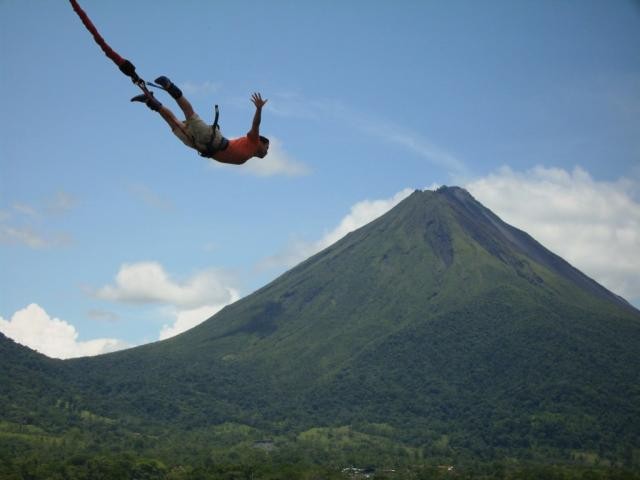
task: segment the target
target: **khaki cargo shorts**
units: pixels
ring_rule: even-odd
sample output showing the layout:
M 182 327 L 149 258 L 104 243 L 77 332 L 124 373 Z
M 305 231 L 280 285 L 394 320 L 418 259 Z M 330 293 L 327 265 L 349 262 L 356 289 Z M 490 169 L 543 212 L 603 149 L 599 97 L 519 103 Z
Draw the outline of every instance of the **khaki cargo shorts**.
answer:
M 185 126 L 186 134 L 182 129 L 178 128 L 172 129 L 173 133 L 186 145 L 197 150 L 202 151 L 206 150 L 208 145 L 211 140 L 212 130 L 212 125 L 206 124 L 196 113 L 187 120 L 182 124 Z M 222 140 L 222 136 L 219 129 L 217 128 L 214 146 L 218 146 Z

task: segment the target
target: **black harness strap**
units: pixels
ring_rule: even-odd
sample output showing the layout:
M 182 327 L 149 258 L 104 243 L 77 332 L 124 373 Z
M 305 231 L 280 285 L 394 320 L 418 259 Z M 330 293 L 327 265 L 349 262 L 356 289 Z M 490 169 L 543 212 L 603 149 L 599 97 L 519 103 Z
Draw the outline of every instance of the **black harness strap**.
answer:
M 199 152 L 202 157 L 212 158 L 214 154 L 227 148 L 229 142 L 225 137 L 221 137 L 220 143 L 217 147 L 214 145 L 219 127 L 218 123 L 219 117 L 219 109 L 218 105 L 215 105 L 215 111 L 214 122 L 212 126 L 212 132 L 211 137 L 207 145 L 205 150 Z
M 214 129 L 218 127 L 219 113 L 219 108 L 217 104 L 215 106 L 215 114 L 214 121 L 213 125 L 212 125 Z

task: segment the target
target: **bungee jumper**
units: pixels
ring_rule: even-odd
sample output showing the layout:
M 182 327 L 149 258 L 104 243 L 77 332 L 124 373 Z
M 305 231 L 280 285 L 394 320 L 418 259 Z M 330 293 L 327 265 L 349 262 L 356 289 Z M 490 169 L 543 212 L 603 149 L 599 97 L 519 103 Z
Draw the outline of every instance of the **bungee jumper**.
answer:
M 214 159 L 222 163 L 241 164 L 254 157 L 264 158 L 268 152 L 269 146 L 269 139 L 260 135 L 259 131 L 262 109 L 268 100 L 263 99 L 259 93 L 254 93 L 251 99 L 256 108 L 250 130 L 245 136 L 228 140 L 222 136 L 218 123 L 218 111 L 217 104 L 214 125 L 207 125 L 195 111 L 180 89 L 165 76 L 161 76 L 154 81 L 168 92 L 175 99 L 185 116 L 185 121 L 178 120 L 171 110 L 160 103 L 154 96 L 152 92 L 146 92 L 132 98 L 131 102 L 143 102 L 153 111 L 157 111 L 169 126 L 174 134 L 186 145 L 198 151 L 201 156 Z
M 215 117 L 213 125 L 206 124 L 195 111 L 180 89 L 167 76 L 161 76 L 155 79 L 155 83 L 147 82 L 138 75 L 132 62 L 123 58 L 108 45 L 76 0 L 70 0 L 72 7 L 105 55 L 115 63 L 124 74 L 130 77 L 133 83 L 141 89 L 143 93 L 132 98 L 131 102 L 141 102 L 147 105 L 151 110 L 159 113 L 169 126 L 174 134 L 186 145 L 198 151 L 200 155 L 220 162 L 239 165 L 254 157 L 264 158 L 268 154 L 269 140 L 260 134 L 261 112 L 267 100 L 262 98 L 260 93 L 253 93 L 251 100 L 256 108 L 250 130 L 245 136 L 228 140 L 223 136 L 218 125 L 219 109 L 215 105 Z M 146 86 L 150 86 L 167 91 L 177 102 L 185 117 L 185 121 L 180 121 L 171 110 L 161 104 Z

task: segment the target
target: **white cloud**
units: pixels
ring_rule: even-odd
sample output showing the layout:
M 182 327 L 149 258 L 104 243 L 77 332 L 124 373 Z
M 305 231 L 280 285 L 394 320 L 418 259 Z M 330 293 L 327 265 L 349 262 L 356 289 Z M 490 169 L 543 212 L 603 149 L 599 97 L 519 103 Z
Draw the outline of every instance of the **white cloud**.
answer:
M 96 293 L 97 297 L 106 300 L 130 303 L 158 303 L 174 305 L 184 308 L 194 308 L 204 305 L 229 303 L 231 297 L 230 290 L 225 284 L 226 279 L 218 272 L 211 270 L 201 272 L 182 282 L 174 281 L 165 271 L 162 265 L 156 262 L 139 262 L 131 264 L 122 265 L 115 279 L 115 284 L 102 287 Z
M 171 323 L 163 325 L 159 336 L 160 341 L 169 338 L 190 329 L 209 318 L 227 305 L 239 300 L 240 294 L 236 289 L 228 286 L 229 280 L 222 272 L 209 270 L 198 273 L 181 282 L 172 279 L 158 262 L 139 262 L 122 265 L 115 279 L 114 285 L 105 286 L 96 291 L 95 295 L 101 299 L 118 302 L 144 304 L 161 304 L 166 315 L 172 317 Z
M 22 203 L 15 203 L 13 206 L 13 210 L 19 214 L 22 215 L 29 217 L 35 217 L 39 215 L 38 211 L 33 207 L 30 205 Z
M 69 245 L 72 241 L 71 236 L 65 233 L 47 233 L 43 227 L 43 223 L 49 221 L 53 215 L 63 214 L 71 210 L 76 204 L 76 200 L 66 192 L 60 191 L 50 198 L 45 200 L 38 208 L 26 203 L 16 202 L 11 207 L 11 211 L 0 211 L 0 244 L 11 245 L 20 245 L 35 249 L 42 249 Z
M 632 301 L 640 299 L 640 205 L 635 196 L 638 190 L 638 183 L 626 178 L 613 182 L 595 181 L 584 169 L 576 168 L 570 172 L 562 169 L 538 167 L 525 172 L 517 172 L 505 167 L 495 173 L 471 182 L 466 187 L 477 199 L 507 222 L 527 232 L 548 248 L 612 291 Z
M 191 81 L 187 81 L 180 84 L 181 90 L 187 95 L 195 95 L 215 93 L 220 90 L 220 84 L 211 81 L 195 82 Z
M 228 304 L 237 301 L 240 297 L 239 293 L 232 289 L 228 289 L 229 295 L 229 300 L 224 303 L 216 305 L 206 305 L 191 309 L 173 312 L 176 318 L 172 325 L 164 325 L 159 336 L 159 340 L 164 340 L 170 338 L 194 327 L 211 317 L 223 308 Z
M 276 175 L 295 176 L 302 176 L 310 173 L 310 169 L 304 164 L 294 159 L 283 149 L 282 144 L 277 138 L 270 137 L 269 154 L 264 158 L 255 158 L 245 164 L 242 172 L 249 173 L 260 176 L 272 176 Z
M 66 192 L 62 191 L 58 191 L 53 197 L 47 200 L 44 208 L 48 213 L 53 214 L 60 214 L 65 213 L 73 209 L 77 204 L 77 200 L 71 195 Z
M 225 285 L 226 277 L 214 271 L 207 271 L 196 274 L 183 282 L 177 282 L 171 279 L 162 266 L 156 262 L 140 262 L 122 266 L 116 277 L 114 285 L 101 288 L 95 294 L 102 299 L 128 303 L 158 303 L 168 306 L 165 310 L 173 319 L 171 323 L 163 325 L 159 336 L 160 340 L 167 339 L 195 326 L 209 318 L 227 305 L 238 300 L 240 296 L 238 291 Z M 25 308 L 14 313 L 10 321 L 0 317 L 0 331 L 10 338 L 19 343 L 54 358 L 67 358 L 96 355 L 111 352 L 132 346 L 120 340 L 111 338 L 102 338 L 85 341 L 78 341 L 79 334 L 74 326 L 66 321 L 51 317 L 43 308 L 36 304 L 31 304 Z M 103 310 L 90 310 L 88 316 L 93 319 L 112 322 L 119 319 L 117 314 Z
M 58 214 L 65 213 L 72 210 L 78 203 L 76 199 L 70 194 L 64 191 L 60 190 L 50 197 L 43 200 L 39 206 L 35 206 L 25 203 L 17 202 L 12 205 L 13 210 L 20 215 L 28 217 L 40 217 L 45 215 L 43 214 Z
M 88 318 L 101 322 L 106 322 L 113 323 L 119 321 L 121 317 L 117 313 L 105 310 L 99 309 L 92 309 L 87 312 Z
M 51 317 L 43 308 L 36 304 L 30 304 L 25 308 L 14 313 L 10 321 L 0 317 L 0 331 L 8 337 L 21 344 L 53 358 L 67 358 L 96 355 L 111 352 L 125 348 L 130 345 L 117 339 L 105 338 L 86 341 L 78 341 L 78 333 L 74 326 L 63 320 Z
M 300 241 L 292 243 L 286 250 L 265 260 L 261 263 L 261 268 L 291 267 L 338 241 L 347 234 L 361 227 L 374 220 L 388 211 L 410 195 L 415 190 L 407 188 L 386 199 L 360 201 L 352 206 L 349 213 L 341 220 L 337 226 L 327 233 L 320 239 L 314 242 L 304 242 Z
M 27 246 L 33 249 L 39 249 L 44 248 L 51 243 L 41 235 L 30 228 L 26 227 L 14 227 L 6 225 L 0 225 L 0 244 L 14 245 L 14 244 Z
M 72 243 L 72 239 L 69 235 L 61 233 L 53 235 L 45 234 L 39 232 L 28 226 L 18 226 L 0 225 L 0 244 L 11 245 L 22 245 L 34 249 L 40 249 L 63 246 L 66 246 Z
M 129 186 L 130 192 L 148 206 L 155 209 L 166 212 L 171 212 L 174 208 L 173 203 L 169 200 L 158 194 L 147 186 L 142 184 L 133 184 Z

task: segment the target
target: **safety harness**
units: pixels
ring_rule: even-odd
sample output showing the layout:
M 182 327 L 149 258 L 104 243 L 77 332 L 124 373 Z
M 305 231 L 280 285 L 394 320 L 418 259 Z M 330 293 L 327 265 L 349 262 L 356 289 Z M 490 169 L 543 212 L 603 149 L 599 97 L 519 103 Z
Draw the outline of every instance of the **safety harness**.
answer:
M 198 150 L 201 157 L 213 158 L 213 155 L 218 152 L 226 149 L 229 143 L 228 139 L 227 139 L 221 135 L 219 125 L 218 123 L 219 119 L 219 109 L 218 105 L 215 105 L 215 109 L 214 122 L 211 127 L 212 131 L 211 137 L 209 141 L 206 146 L 206 150 Z

